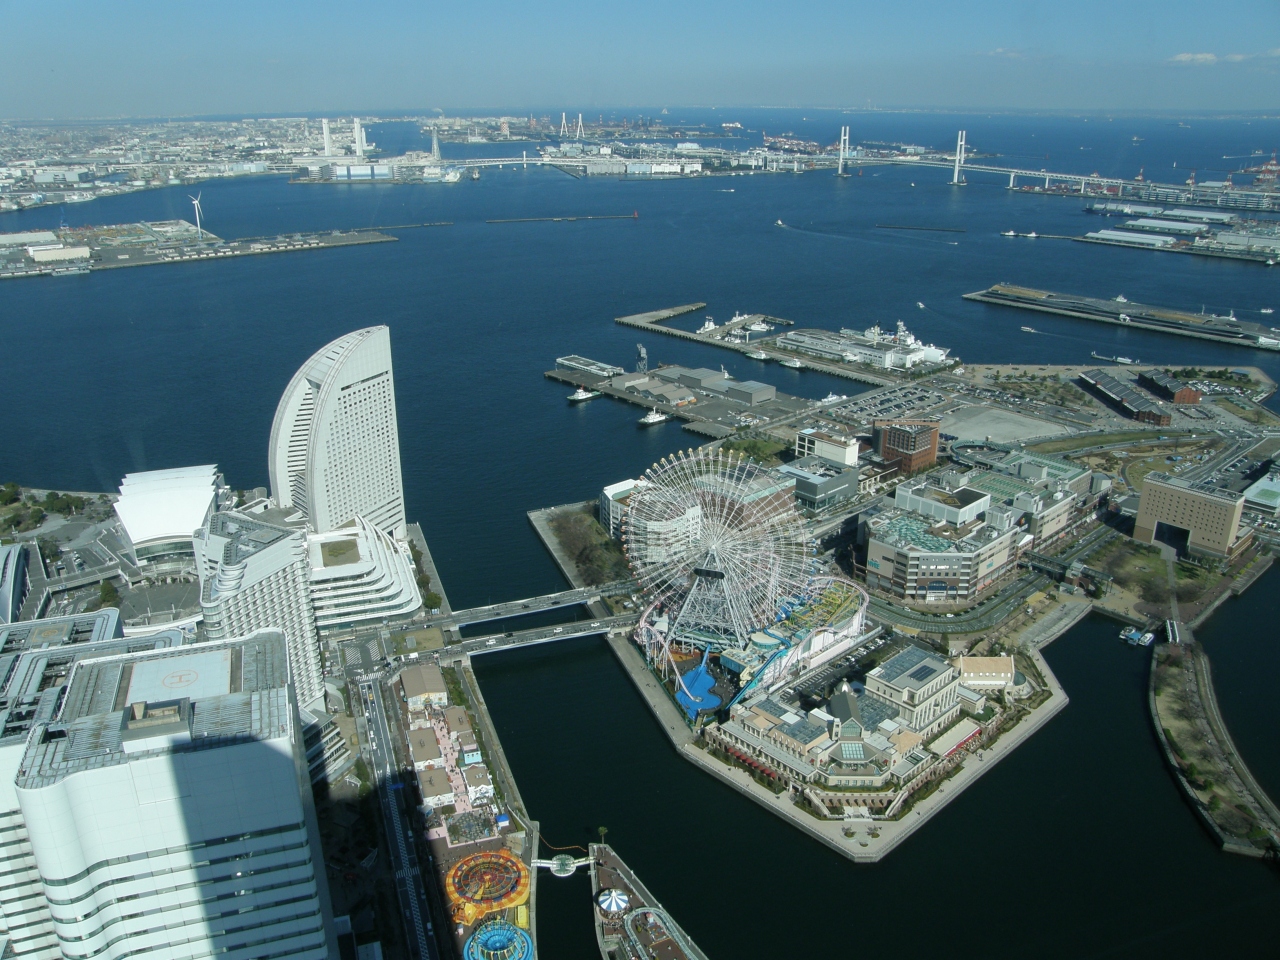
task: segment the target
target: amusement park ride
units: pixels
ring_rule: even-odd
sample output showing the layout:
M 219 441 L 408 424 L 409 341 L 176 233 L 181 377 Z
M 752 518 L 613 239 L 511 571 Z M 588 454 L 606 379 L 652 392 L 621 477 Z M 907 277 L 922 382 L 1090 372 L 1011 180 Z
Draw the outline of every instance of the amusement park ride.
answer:
M 649 601 L 636 630 L 636 641 L 662 677 L 675 679 L 677 700 L 691 718 L 720 706 L 721 699 L 709 693 L 714 681 L 707 669 L 711 654 L 731 655 L 741 670 L 740 695 L 760 684 L 770 686 L 817 666 L 847 650 L 863 629 L 867 602 L 865 591 L 850 581 L 817 573 L 812 545 L 789 488 L 752 460 L 719 451 L 700 450 L 673 454 L 645 472 L 646 483 L 633 492 L 623 524 L 624 549 L 631 569 Z M 701 664 L 683 675 L 676 661 L 693 653 L 701 653 Z

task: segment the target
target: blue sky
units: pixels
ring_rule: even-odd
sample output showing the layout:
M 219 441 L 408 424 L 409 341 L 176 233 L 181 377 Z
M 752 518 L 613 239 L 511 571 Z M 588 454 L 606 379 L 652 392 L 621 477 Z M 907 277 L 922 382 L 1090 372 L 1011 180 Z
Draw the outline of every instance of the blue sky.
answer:
M 1108 0 L 986 0 L 808 3 L 706 0 L 487 2 L 294 3 L 166 0 L 59 0 L 55 9 L 32 0 L 0 0 L 0 117 L 87 117 L 490 107 L 525 109 L 727 105 L 1142 110 L 1280 110 L 1280 0 Z

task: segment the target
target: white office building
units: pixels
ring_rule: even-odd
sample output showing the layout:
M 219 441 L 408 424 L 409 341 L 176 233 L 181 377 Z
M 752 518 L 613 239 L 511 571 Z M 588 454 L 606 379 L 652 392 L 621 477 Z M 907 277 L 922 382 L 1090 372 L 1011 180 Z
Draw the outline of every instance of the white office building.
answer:
M 193 534 L 223 503 L 229 493 L 216 465 L 209 465 L 132 473 L 125 476 L 119 486 L 120 496 L 113 506 L 119 521 L 127 559 L 144 571 L 166 573 L 190 570 L 193 550 Z
M 108 609 L 76 616 L 24 622 L 0 628 L 0 775 L 0 941 L 7 940 L 13 955 L 34 960 L 63 960 L 14 785 L 32 725 L 52 719 L 59 702 L 71 664 L 84 657 L 179 646 L 185 640 L 180 630 L 168 630 L 145 637 L 121 638 L 118 610 Z
M 613 539 L 621 539 L 623 519 L 631 496 L 635 491 L 647 485 L 648 481 L 641 479 L 628 479 L 603 487 L 599 502 L 598 513 L 600 525 L 605 528 Z
M 324 688 L 315 620 L 310 595 L 310 565 L 306 530 L 277 526 L 237 512 L 216 513 L 196 535 L 194 543 L 201 590 L 200 595 L 206 635 L 210 640 L 222 640 L 265 628 L 280 629 L 286 637 L 293 681 L 299 702 L 305 707 L 323 706 Z
M 269 470 L 272 494 L 279 507 L 296 511 L 306 518 L 313 531 L 321 533 L 337 528 L 359 515 L 399 540 L 405 538 L 405 515 L 389 328 L 378 326 L 355 331 L 328 344 L 310 358 L 293 377 L 279 402 L 270 435 Z
M 290 678 L 285 638 L 277 631 L 261 631 L 247 638 L 81 660 L 73 666 L 57 715 L 32 727 L 14 782 L 33 862 L 46 895 L 49 917 L 64 958 L 149 958 L 183 960 L 213 956 L 236 960 L 265 957 L 326 960 L 339 954 L 302 743 L 302 729 Z
M 396 540 L 362 517 L 357 517 L 340 529 L 308 536 L 310 597 L 316 626 L 320 631 L 366 622 L 409 616 L 422 608 L 422 598 L 416 580 L 413 560 L 407 542 Z

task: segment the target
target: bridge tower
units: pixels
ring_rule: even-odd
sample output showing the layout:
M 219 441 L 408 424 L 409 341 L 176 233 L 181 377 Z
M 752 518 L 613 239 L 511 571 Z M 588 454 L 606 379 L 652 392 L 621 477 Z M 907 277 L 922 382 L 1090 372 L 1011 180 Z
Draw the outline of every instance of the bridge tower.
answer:
M 842 126 L 839 151 L 838 176 L 844 176 L 844 166 L 845 160 L 848 154 L 850 126 Z
M 584 130 L 582 118 L 582 114 L 579 112 L 575 134 L 575 139 L 584 139 Z
M 966 132 L 962 129 L 958 134 L 952 183 L 954 185 L 960 185 L 965 183 L 962 171 L 966 146 Z
M 562 120 L 560 128 L 560 138 L 568 138 L 567 117 L 566 112 L 562 112 Z

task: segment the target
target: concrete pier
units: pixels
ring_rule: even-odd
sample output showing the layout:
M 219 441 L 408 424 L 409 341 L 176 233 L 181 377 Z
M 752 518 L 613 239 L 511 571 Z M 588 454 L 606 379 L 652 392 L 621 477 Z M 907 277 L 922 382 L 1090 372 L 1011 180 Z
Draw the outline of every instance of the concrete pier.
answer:
M 636 645 L 624 636 L 609 635 L 608 642 L 628 676 L 649 705 L 663 731 L 681 756 L 807 834 L 812 838 L 855 862 L 877 862 L 894 850 L 978 778 L 1032 736 L 1068 704 L 1068 697 L 1036 647 L 1028 652 L 1047 684 L 1051 696 L 1030 715 L 1000 737 L 994 744 L 967 758 L 963 766 L 928 796 L 917 803 L 902 820 L 820 820 L 795 806 L 786 794 L 778 795 L 758 784 L 745 771 L 720 762 L 695 745 L 695 739 L 674 702 L 649 669 Z M 865 828 L 863 835 L 845 836 L 846 826 Z M 1057 636 L 1072 624 L 1064 618 Z
M 426 539 L 421 527 L 418 523 L 407 524 L 407 529 L 410 539 L 422 553 L 422 559 L 421 563 L 424 570 L 431 579 L 431 589 L 441 597 L 441 612 L 446 615 L 452 613 L 452 609 L 433 559 Z
M 664 326 L 663 321 L 704 308 L 705 304 L 699 303 L 669 309 L 615 318 L 616 323 L 649 332 L 662 334 L 744 354 L 762 351 L 772 360 L 794 359 L 807 369 L 877 386 L 896 386 L 901 379 L 890 375 L 881 375 L 805 356 L 798 356 L 778 350 L 766 341 L 738 344 L 725 341 L 709 334 L 701 334 Z M 793 321 L 761 315 L 753 315 L 740 322 L 739 326 L 747 320 L 762 319 L 774 324 L 793 325 Z M 717 332 L 723 332 L 724 326 L 717 328 Z

